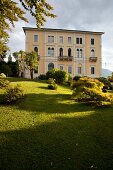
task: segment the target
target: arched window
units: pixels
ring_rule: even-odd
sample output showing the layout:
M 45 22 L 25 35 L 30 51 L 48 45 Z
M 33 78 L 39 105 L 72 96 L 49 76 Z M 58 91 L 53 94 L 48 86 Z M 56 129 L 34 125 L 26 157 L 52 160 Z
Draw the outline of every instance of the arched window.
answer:
M 95 50 L 93 48 L 91 51 L 91 57 L 95 57 Z
M 63 56 L 63 48 L 60 48 L 59 51 L 59 56 Z
M 68 51 L 68 56 L 71 57 L 71 48 L 69 48 Z
M 49 46 L 48 51 L 48 56 L 54 56 L 54 48 L 50 48 Z
M 34 51 L 38 53 L 38 47 L 34 47 Z
M 79 57 L 79 49 L 76 50 L 77 55 L 76 55 L 78 59 Z
M 79 57 L 82 58 L 82 49 L 80 49 L 80 52 Z
M 54 69 L 54 64 L 53 63 L 49 63 L 48 66 L 48 70 L 50 70 Z

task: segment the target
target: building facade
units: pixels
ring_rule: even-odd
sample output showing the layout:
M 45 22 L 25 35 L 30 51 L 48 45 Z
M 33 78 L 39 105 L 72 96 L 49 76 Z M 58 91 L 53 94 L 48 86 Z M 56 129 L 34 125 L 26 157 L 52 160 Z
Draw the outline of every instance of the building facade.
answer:
M 94 78 L 96 77 L 100 77 L 101 75 L 102 60 L 101 51 L 102 47 L 102 43 L 101 39 L 103 32 L 95 32 L 85 31 L 73 30 L 55 29 L 41 28 L 39 29 L 35 28 L 23 27 L 23 29 L 25 33 L 25 51 L 27 52 L 36 51 L 39 57 L 39 64 L 37 69 L 34 73 L 34 77 L 38 77 L 41 74 L 46 74 L 47 71 L 52 69 L 55 68 L 63 70 L 67 72 L 73 77 L 78 75 L 82 76 L 86 76 Z M 30 76 L 29 72 L 27 69 L 24 77 L 29 78 Z

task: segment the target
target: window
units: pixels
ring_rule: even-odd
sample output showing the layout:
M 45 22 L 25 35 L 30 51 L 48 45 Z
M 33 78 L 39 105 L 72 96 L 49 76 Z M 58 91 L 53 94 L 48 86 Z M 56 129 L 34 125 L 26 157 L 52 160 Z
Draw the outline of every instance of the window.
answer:
M 63 65 L 60 65 L 60 70 L 63 70 L 64 69 Z
M 48 66 L 48 70 L 50 70 L 54 69 L 54 64 L 53 63 L 49 63 Z
M 63 43 L 63 36 L 60 36 L 59 39 L 59 43 Z
M 77 48 L 76 53 L 77 58 L 82 58 L 83 56 L 83 50 L 82 49 L 78 49 Z
M 34 35 L 34 42 L 38 42 L 38 35 Z
M 94 75 L 95 73 L 95 67 L 91 67 L 91 74 Z
M 76 38 L 76 44 L 79 44 L 79 38 Z
M 80 67 L 78 67 L 78 74 L 81 74 L 82 72 L 82 68 Z
M 91 49 L 91 57 L 95 57 L 95 53 L 94 49 Z
M 34 74 L 38 74 L 38 66 L 36 66 L 34 70 Z
M 68 37 L 68 44 L 71 44 L 71 37 Z
M 82 38 L 80 38 L 80 44 L 82 44 Z
M 91 45 L 94 45 L 94 38 L 91 38 Z
M 82 44 L 82 38 L 76 38 L 76 44 Z
M 79 52 L 79 57 L 82 58 L 82 49 L 80 49 Z
M 54 43 L 54 36 L 48 36 L 48 43 Z
M 68 56 L 71 57 L 71 48 L 69 48 L 68 51 Z
M 77 49 L 77 58 L 79 58 L 79 49 Z
M 48 48 L 48 56 L 54 56 L 54 48 Z
M 34 51 L 38 53 L 38 47 L 34 47 Z
M 68 66 L 68 73 L 71 74 L 72 74 L 72 66 Z
M 63 56 L 63 48 L 60 48 L 59 51 L 59 56 Z

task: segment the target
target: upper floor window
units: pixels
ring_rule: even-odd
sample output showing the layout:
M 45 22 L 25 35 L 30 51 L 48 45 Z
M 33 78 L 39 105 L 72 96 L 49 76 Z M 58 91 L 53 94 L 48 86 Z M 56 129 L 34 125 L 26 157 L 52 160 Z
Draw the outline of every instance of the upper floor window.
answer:
M 63 43 L 63 36 L 59 36 L 59 43 Z
M 63 48 L 60 48 L 59 51 L 59 56 L 63 56 Z
M 68 66 L 68 73 L 71 74 L 72 74 L 72 66 Z
M 91 67 L 91 74 L 94 75 L 95 73 L 95 67 Z
M 38 35 L 34 35 L 34 42 L 38 42 Z
M 83 56 L 83 50 L 82 49 L 78 49 L 77 48 L 76 53 L 77 58 L 82 58 Z
M 94 43 L 94 38 L 91 38 L 91 45 L 94 45 L 95 41 Z
M 38 47 L 34 47 L 34 51 L 38 53 Z
M 54 43 L 54 36 L 48 36 L 48 43 Z
M 95 57 L 95 50 L 93 49 L 91 49 L 91 57 Z
M 68 55 L 70 58 L 71 54 L 71 48 L 69 48 L 68 51 Z
M 68 44 L 71 44 L 71 39 L 72 41 L 71 37 L 68 37 Z
M 82 44 L 83 42 L 82 43 L 82 38 L 78 38 L 77 36 L 76 40 L 76 44 Z
M 54 56 L 54 48 L 48 48 L 48 56 Z

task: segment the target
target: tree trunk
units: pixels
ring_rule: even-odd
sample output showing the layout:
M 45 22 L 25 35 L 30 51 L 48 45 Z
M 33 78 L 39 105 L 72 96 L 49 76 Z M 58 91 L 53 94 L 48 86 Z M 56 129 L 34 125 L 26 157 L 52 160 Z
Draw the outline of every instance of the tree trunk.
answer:
M 31 79 L 33 79 L 33 69 L 31 69 L 30 72 Z

